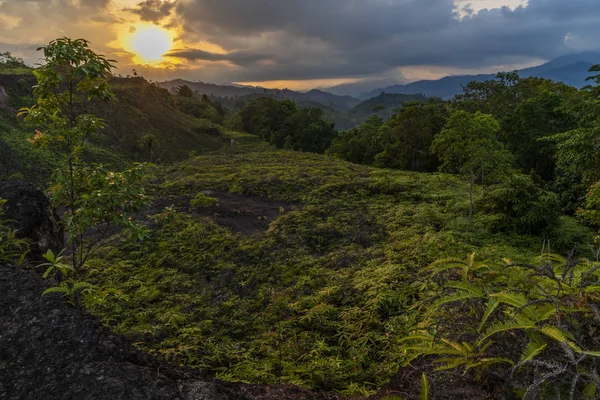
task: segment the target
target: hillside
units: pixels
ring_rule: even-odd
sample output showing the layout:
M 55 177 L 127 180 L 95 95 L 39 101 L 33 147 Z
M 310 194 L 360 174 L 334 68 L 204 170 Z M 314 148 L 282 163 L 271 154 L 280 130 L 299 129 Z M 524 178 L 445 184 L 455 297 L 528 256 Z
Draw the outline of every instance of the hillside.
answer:
M 0 398 L 7 400 L 40 399 L 49 400 L 71 398 L 81 399 L 140 400 L 226 400 L 333 399 L 337 397 L 299 390 L 295 387 L 264 387 L 216 381 L 202 372 L 179 367 L 157 360 L 134 348 L 127 339 L 113 333 L 92 316 L 65 303 L 58 297 L 47 297 L 40 299 L 41 294 L 49 285 L 34 272 L 2 265 L 0 269 L 0 289 L 3 294 L 0 298 L 0 346 L 2 350 L 0 366 Z
M 363 102 L 317 90 L 305 93 L 197 83 L 207 90 L 238 90 L 243 94 L 223 97 L 189 89 L 172 91 L 138 78 L 113 78 L 110 63 L 88 49 L 86 41 L 63 38 L 50 45 L 77 49 L 92 61 L 52 60 L 36 70 L 39 109 L 25 110 L 26 122 L 16 115 L 16 106 L 32 102 L 30 74 L 0 74 L 0 252 L 1 281 L 0 330 L 0 397 L 21 398 L 228 398 L 382 399 L 493 400 L 560 397 L 593 398 L 598 388 L 600 301 L 600 158 L 596 150 L 600 147 L 600 75 L 586 91 L 544 79 L 509 76 L 474 84 L 450 101 L 418 95 L 383 92 Z M 565 73 L 586 63 L 564 58 L 525 73 Z M 334 129 L 333 118 L 358 126 L 345 132 Z
M 114 78 L 111 83 L 117 99 L 114 103 L 98 104 L 91 110 L 106 120 L 106 129 L 99 135 L 92 137 L 86 148 L 87 159 L 119 166 L 131 160 L 161 162 L 171 162 L 187 158 L 191 152 L 202 153 L 214 151 L 222 146 L 225 140 L 217 123 L 207 119 L 196 118 L 181 111 L 170 94 L 165 90 L 150 84 L 142 78 Z M 52 152 L 35 149 L 25 141 L 32 136 L 33 130 L 25 126 L 21 120 L 16 117 L 17 110 L 22 107 L 29 107 L 35 103 L 32 93 L 32 86 L 36 83 L 32 75 L 0 74 L 0 92 L 6 94 L 0 108 L 0 156 L 0 178 L 5 178 L 15 174 L 28 177 L 37 182 L 45 179 L 52 173 Z
M 113 103 L 99 105 L 96 111 L 105 120 L 107 127 L 101 136 L 94 139 L 94 143 L 138 160 L 147 160 L 168 162 L 186 158 L 192 150 L 199 153 L 215 150 L 223 144 L 223 137 L 214 133 L 215 123 L 185 114 L 178 109 L 170 94 L 165 90 L 150 84 L 142 78 L 113 78 L 112 85 L 118 101 Z M 152 138 L 152 148 L 148 149 L 143 137 Z
M 87 303 L 89 310 L 118 332 L 124 334 L 150 354 L 186 365 L 208 369 L 221 379 L 257 383 L 285 383 L 354 395 L 371 393 L 393 377 L 403 356 L 399 342 L 417 315 L 411 307 L 418 296 L 413 285 L 420 269 L 439 257 L 467 254 L 476 250 L 482 258 L 504 256 L 523 260 L 536 255 L 540 238 L 527 235 L 504 235 L 488 231 L 485 220 L 493 216 L 478 212 L 472 234 L 467 228 L 468 187 L 453 176 L 441 174 L 423 174 L 363 167 L 321 155 L 274 150 L 259 143 L 254 135 L 230 133 L 239 145 L 233 152 L 225 147 L 220 155 L 200 156 L 165 169 L 154 183 L 155 202 L 150 211 L 152 237 L 142 243 L 117 242 L 90 261 L 85 279 L 98 285 L 97 300 Z M 199 197 L 213 199 L 203 207 L 190 205 L 191 200 Z
M 187 85 L 199 96 L 205 95 L 218 97 L 233 98 L 233 100 L 239 100 L 255 98 L 260 96 L 269 97 L 279 100 L 291 100 L 300 104 L 304 102 L 318 103 L 323 106 L 334 110 L 337 112 L 348 110 L 360 103 L 360 100 L 349 96 L 340 96 L 316 89 L 304 93 L 285 89 L 270 89 L 255 87 L 223 85 L 218 85 L 209 83 L 185 81 L 186 80 L 175 80 L 164 82 L 159 82 L 156 84 L 171 91 L 183 85 Z
M 403 94 L 381 93 L 380 95 L 366 100 L 355 107 L 347 113 L 348 118 L 355 122 L 358 125 L 363 123 L 369 118 L 373 116 L 378 116 L 385 120 L 389 118 L 394 114 L 396 109 L 400 107 L 405 103 L 413 101 L 426 101 L 427 97 L 420 94 L 413 94 L 409 95 Z

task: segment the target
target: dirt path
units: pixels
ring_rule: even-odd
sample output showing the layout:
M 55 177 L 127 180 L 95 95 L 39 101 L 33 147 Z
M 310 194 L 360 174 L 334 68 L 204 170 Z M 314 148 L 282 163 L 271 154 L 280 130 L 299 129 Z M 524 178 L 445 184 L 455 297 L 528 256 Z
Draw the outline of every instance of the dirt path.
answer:
M 219 202 L 218 206 L 214 206 L 201 208 L 194 208 L 190 207 L 190 197 L 179 197 L 175 199 L 168 199 L 162 198 L 156 199 L 153 203 L 149 213 L 160 213 L 166 206 L 175 205 L 179 211 L 188 212 L 194 215 L 210 217 L 219 224 L 229 229 L 233 232 L 249 235 L 265 232 L 269 227 L 270 223 L 282 213 L 292 210 L 295 206 L 288 203 L 280 202 L 256 196 L 240 196 L 225 192 L 211 191 L 203 191 L 207 196 L 218 198 Z

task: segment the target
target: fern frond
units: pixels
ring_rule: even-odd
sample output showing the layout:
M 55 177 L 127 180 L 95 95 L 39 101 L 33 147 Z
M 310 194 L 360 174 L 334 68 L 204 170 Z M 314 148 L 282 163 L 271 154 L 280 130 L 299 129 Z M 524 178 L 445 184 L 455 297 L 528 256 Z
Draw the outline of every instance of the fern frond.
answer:
M 59 293 L 68 294 L 70 290 L 69 289 L 68 287 L 64 286 L 54 286 L 56 287 L 51 287 L 47 289 L 42 293 L 42 297 L 48 294 L 55 293 Z
M 479 333 L 483 327 L 492 313 L 496 310 L 501 303 L 496 300 L 496 299 L 492 297 L 492 298 L 489 299 L 487 307 L 485 312 L 479 325 L 477 329 Z
M 566 343 L 570 348 L 579 353 L 583 350 L 573 342 L 572 336 L 568 333 L 558 328 L 553 326 L 547 325 L 539 329 L 541 333 L 561 343 Z
M 490 294 L 490 297 L 496 298 L 499 302 L 507 304 L 517 308 L 520 308 L 526 305 L 529 301 L 523 294 L 517 293 L 511 293 L 506 291 L 504 292 Z
M 73 291 L 77 291 L 85 289 L 91 289 L 95 287 L 94 285 L 87 282 L 76 282 L 73 286 Z
M 580 353 L 596 357 L 600 357 L 600 351 L 583 351 Z
M 455 302 L 460 301 L 471 299 L 479 298 L 483 297 L 483 293 L 475 293 L 463 292 L 461 293 L 455 293 L 445 297 L 439 299 L 432 304 L 429 308 L 425 315 L 428 316 L 437 311 L 442 305 Z
M 494 335 L 512 330 L 522 329 L 525 330 L 533 329 L 537 329 L 534 322 L 523 316 L 515 316 L 514 319 L 509 320 L 505 321 L 498 321 L 488 328 L 483 336 L 479 338 L 478 343 L 479 344 L 483 343 L 485 340 Z
M 420 390 L 420 400 L 429 400 L 429 396 L 430 386 L 429 381 L 425 373 L 422 373 L 421 379 Z
M 528 361 L 532 359 L 547 347 L 546 343 L 541 344 L 533 341 L 529 343 L 528 344 L 522 354 L 520 359 L 522 363 L 523 362 Z
M 460 290 L 477 295 L 480 297 L 484 295 L 484 289 L 481 287 L 472 283 L 466 282 L 450 282 L 446 284 L 443 287 L 448 288 Z

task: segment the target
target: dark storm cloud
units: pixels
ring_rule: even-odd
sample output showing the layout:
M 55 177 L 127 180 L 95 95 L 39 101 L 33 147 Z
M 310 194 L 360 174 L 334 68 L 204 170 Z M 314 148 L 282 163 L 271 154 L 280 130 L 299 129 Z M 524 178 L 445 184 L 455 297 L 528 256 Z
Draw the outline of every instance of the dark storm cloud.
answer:
M 170 52 L 168 55 L 172 57 L 183 58 L 192 61 L 227 61 L 235 65 L 242 66 L 248 66 L 256 63 L 260 61 L 265 61 L 272 60 L 273 56 L 265 54 L 250 53 L 242 51 L 235 51 L 225 54 L 213 53 L 197 49 L 177 49 Z
M 158 0 L 147 0 L 137 4 L 136 8 L 126 8 L 125 11 L 129 11 L 140 16 L 141 21 L 154 22 L 158 22 L 169 16 L 176 5 L 176 1 Z
M 249 80 L 296 79 L 367 76 L 382 74 L 401 66 L 422 65 L 477 68 L 496 64 L 508 59 L 514 62 L 539 58 L 549 59 L 568 52 L 599 49 L 595 39 L 600 29 L 600 0 L 530 0 L 528 5 L 511 10 L 505 7 L 468 13 L 465 7 L 460 20 L 452 0 L 179 0 L 176 6 L 176 15 L 185 32 L 184 36 L 216 43 L 230 53 L 226 55 L 179 53 L 180 57 L 210 61 L 230 61 L 233 65 L 245 67 L 223 72 L 228 79 Z

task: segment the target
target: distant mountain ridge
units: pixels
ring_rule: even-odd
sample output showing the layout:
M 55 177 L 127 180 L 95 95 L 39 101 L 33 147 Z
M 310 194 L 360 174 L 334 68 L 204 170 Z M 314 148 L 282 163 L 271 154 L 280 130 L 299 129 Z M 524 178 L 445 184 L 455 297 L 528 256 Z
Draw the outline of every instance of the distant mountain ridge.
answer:
M 274 98 L 278 100 L 291 100 L 298 103 L 318 103 L 330 108 L 338 112 L 344 111 L 352 108 L 361 103 L 361 100 L 350 96 L 342 96 L 333 94 L 322 90 L 314 89 L 304 93 L 287 89 L 270 89 L 257 87 L 222 85 L 200 82 L 193 82 L 180 79 L 156 83 L 161 87 L 172 90 L 183 85 L 189 86 L 192 90 L 200 95 L 235 98 L 253 97 L 256 95 L 260 95 Z
M 520 77 L 537 77 L 549 79 L 580 88 L 586 85 L 585 79 L 589 76 L 588 70 L 592 65 L 600 63 L 600 53 L 582 53 L 560 57 L 539 66 L 518 70 Z M 462 92 L 462 87 L 472 81 L 483 81 L 495 78 L 496 74 L 475 75 L 448 76 L 437 80 L 422 80 L 407 84 L 387 86 L 363 93 L 358 98 L 368 99 L 376 96 L 383 92 L 387 93 L 410 94 L 420 93 L 429 97 L 440 97 L 444 99 L 449 99 Z

